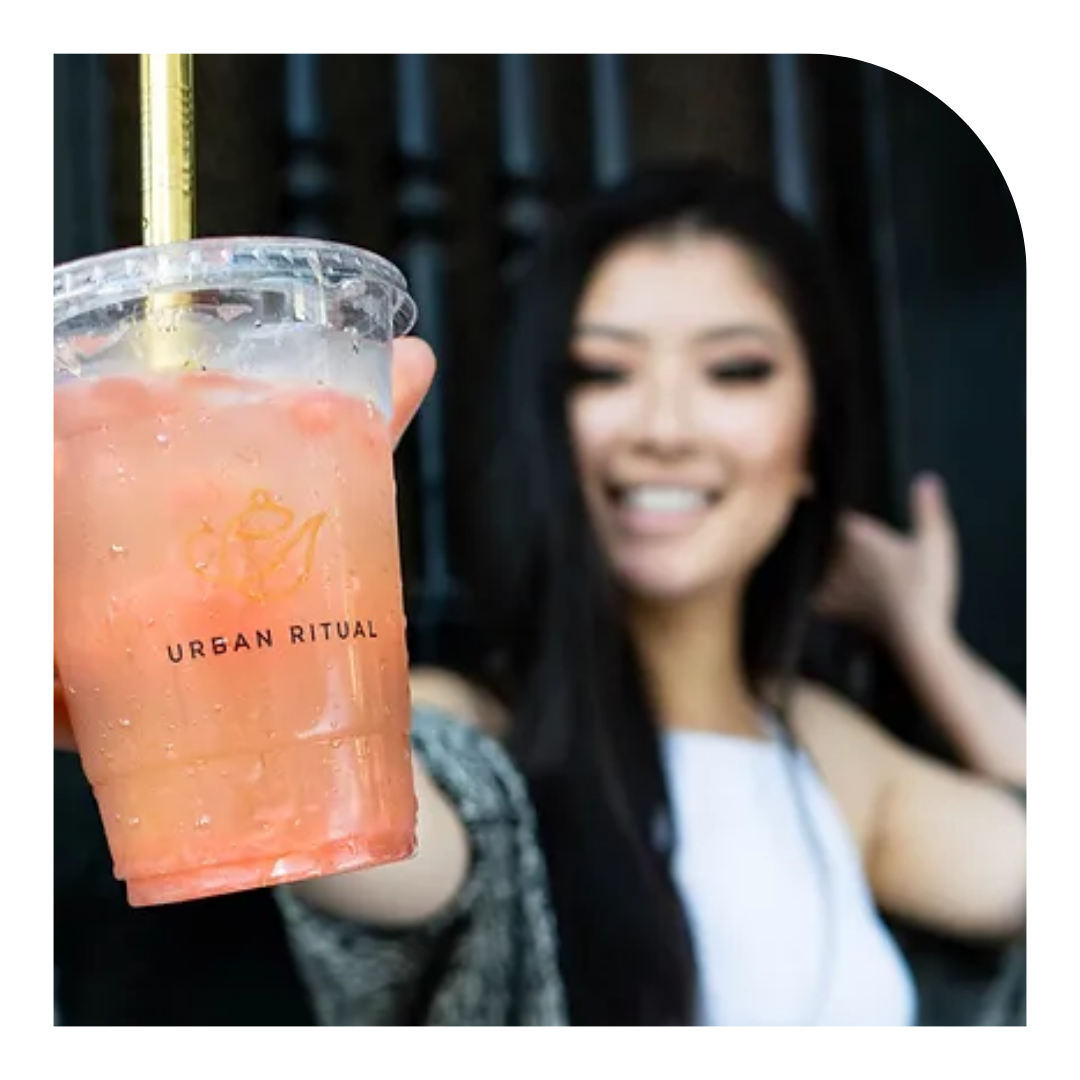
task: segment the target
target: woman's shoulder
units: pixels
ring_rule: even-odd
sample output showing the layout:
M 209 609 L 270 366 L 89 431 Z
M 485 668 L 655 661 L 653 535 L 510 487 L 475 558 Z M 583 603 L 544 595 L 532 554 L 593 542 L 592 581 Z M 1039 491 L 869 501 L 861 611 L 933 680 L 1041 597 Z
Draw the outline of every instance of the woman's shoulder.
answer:
M 824 753 L 858 755 L 887 753 L 891 737 L 864 709 L 833 689 L 810 679 L 798 679 L 791 698 L 791 713 L 788 717 L 798 739 L 811 747 L 818 747 Z
M 789 721 L 796 739 L 812 760 L 827 786 L 840 805 L 845 817 L 860 843 L 868 842 L 874 828 L 880 803 L 896 752 L 896 741 L 875 719 L 849 699 L 820 683 L 800 680 L 796 685 L 791 699 Z
M 814 756 L 859 758 L 865 766 L 867 754 L 875 757 L 888 751 L 892 738 L 872 716 L 848 698 L 823 683 L 809 679 L 796 679 L 790 693 L 784 694 L 780 680 L 767 680 L 762 691 L 766 706 L 779 711 L 783 701 L 783 713 L 797 741 Z

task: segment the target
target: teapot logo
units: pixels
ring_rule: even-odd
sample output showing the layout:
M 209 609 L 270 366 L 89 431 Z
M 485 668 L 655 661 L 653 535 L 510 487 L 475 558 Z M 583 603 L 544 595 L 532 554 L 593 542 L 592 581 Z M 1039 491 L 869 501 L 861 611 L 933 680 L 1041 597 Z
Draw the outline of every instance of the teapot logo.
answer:
M 252 491 L 247 505 L 218 531 L 207 520 L 187 538 L 186 557 L 194 572 L 220 585 L 234 589 L 250 599 L 262 601 L 282 598 L 295 592 L 310 576 L 314 559 L 316 538 L 327 517 L 327 512 L 318 513 L 295 526 L 296 514 L 263 488 Z

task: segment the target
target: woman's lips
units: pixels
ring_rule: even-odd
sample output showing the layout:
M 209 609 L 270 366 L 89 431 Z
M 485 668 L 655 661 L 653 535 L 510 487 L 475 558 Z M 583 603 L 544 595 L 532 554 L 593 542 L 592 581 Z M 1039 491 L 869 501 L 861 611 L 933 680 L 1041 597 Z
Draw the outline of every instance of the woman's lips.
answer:
M 674 536 L 695 527 L 720 499 L 719 492 L 697 486 L 670 484 L 636 484 L 609 487 L 609 495 L 617 523 L 624 532 L 641 537 Z

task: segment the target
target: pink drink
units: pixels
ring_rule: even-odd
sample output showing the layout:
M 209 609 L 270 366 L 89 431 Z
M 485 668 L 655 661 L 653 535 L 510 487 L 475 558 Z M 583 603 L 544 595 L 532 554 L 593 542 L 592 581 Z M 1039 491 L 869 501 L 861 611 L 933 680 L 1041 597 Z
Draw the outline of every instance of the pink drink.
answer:
M 129 901 L 136 906 L 182 900 L 363 867 L 408 857 L 415 847 L 416 810 L 408 733 L 409 703 L 391 450 L 386 417 L 370 396 L 294 380 L 243 377 L 223 371 L 152 373 L 66 380 L 55 389 L 55 650 L 83 766 L 94 788 L 119 878 L 127 880 Z

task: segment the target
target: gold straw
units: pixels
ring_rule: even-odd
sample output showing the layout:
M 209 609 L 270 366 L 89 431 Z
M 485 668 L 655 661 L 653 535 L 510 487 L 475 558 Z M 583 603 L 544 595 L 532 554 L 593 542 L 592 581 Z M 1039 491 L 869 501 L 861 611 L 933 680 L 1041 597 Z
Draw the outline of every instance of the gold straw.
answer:
M 193 56 L 189 54 L 141 54 L 140 63 L 142 203 L 143 244 L 150 246 L 191 240 L 194 236 L 195 172 L 194 133 Z M 151 368 L 160 372 L 193 366 L 194 341 L 189 329 L 179 322 L 179 313 L 186 305 L 186 297 L 151 292 L 147 302 L 147 319 L 143 336 Z
M 194 234 L 195 172 L 193 74 L 193 57 L 189 54 L 142 54 L 140 58 L 142 197 L 143 244 L 151 245 L 190 240 Z

